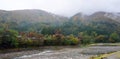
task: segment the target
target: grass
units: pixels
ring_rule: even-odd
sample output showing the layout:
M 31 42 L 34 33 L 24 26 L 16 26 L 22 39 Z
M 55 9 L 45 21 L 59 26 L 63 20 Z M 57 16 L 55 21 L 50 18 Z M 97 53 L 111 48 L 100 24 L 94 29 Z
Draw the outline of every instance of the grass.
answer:
M 106 57 L 110 55 L 108 54 L 102 54 L 104 55 L 94 56 L 90 57 L 90 59 L 101 59 Z
M 120 51 L 117 55 L 118 58 L 120 58 Z
M 89 44 L 92 46 L 120 46 L 120 43 L 98 43 L 96 44 Z
M 120 58 L 120 51 L 111 53 L 105 54 L 104 54 L 97 56 L 93 56 L 89 58 L 91 59 L 102 59 L 110 56 L 114 54 L 116 54 L 117 57 Z

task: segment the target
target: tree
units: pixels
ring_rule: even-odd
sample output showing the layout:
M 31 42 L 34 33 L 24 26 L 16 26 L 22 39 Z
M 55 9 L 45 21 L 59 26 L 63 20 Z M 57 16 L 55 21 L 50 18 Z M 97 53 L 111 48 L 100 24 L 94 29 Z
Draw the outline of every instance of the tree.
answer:
M 113 33 L 111 33 L 109 39 L 110 42 L 120 42 L 120 38 L 118 34 L 115 32 Z
M 98 35 L 95 39 L 96 42 L 98 43 L 103 42 L 101 43 L 106 42 L 107 38 L 106 40 L 105 35 Z
M 0 36 L 1 43 L 0 45 L 1 47 L 2 48 L 9 48 L 18 47 L 18 39 L 17 41 L 18 32 L 14 30 L 2 30 L 0 33 L 1 38 Z
M 71 45 L 75 45 L 79 43 L 79 39 L 75 37 L 73 36 L 75 35 L 70 34 L 72 35 L 69 35 L 68 39 L 72 40 L 71 41 Z
M 64 38 L 63 43 L 62 41 L 63 45 L 75 45 L 79 44 L 79 39 L 72 34 Z
M 80 32 L 78 36 L 79 36 L 80 39 L 82 44 L 87 44 L 94 43 L 94 37 L 90 35 L 87 35 L 89 34 L 85 31 L 86 32 Z

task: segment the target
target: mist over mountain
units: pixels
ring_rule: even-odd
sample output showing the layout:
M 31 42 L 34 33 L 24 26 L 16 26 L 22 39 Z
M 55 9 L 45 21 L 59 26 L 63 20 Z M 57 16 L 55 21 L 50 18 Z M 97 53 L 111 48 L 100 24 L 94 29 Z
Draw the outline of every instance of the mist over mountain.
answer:
M 77 13 L 71 17 L 68 18 L 68 17 L 57 15 L 46 11 L 35 9 L 27 9 L 23 10 L 14 10 L 12 11 L 0 10 L 0 18 L 3 19 L 14 21 L 17 21 L 15 20 L 20 21 L 24 21 L 25 20 L 35 22 L 50 22 L 59 21 L 66 20 L 73 17 L 84 18 L 85 18 L 88 19 L 86 18 L 90 19 L 90 18 L 105 17 L 110 18 L 119 22 L 120 18 L 120 13 L 109 12 L 99 11 L 92 14 L 88 15 L 81 13 Z
M 70 17 L 79 12 L 81 12 L 85 14 L 90 14 L 98 11 L 113 12 L 120 12 L 120 7 L 119 9 L 120 4 L 120 0 L 46 0 L 48 1 L 44 0 L 34 0 L 36 1 L 30 0 L 32 1 L 28 0 L 19 0 L 21 1 L 15 0 L 9 0 L 11 1 L 7 0 L 1 0 L 0 5 L 1 3 L 0 8 L 0 9 L 7 10 L 14 10 L 29 9 L 38 9 L 51 12 L 55 14 L 62 15 L 69 17 Z
M 24 21 L 37 22 L 55 22 L 53 21 L 57 22 L 64 20 L 68 19 L 66 18 L 68 17 L 59 16 L 45 11 L 41 10 L 18 10 L 10 11 L 0 10 L 0 18 L 6 20 L 10 21 L 8 20 L 13 21 L 20 22 Z M 61 20 L 61 19 L 62 19 L 63 20 Z
M 82 24 L 86 26 L 94 28 L 92 29 L 95 30 L 97 29 L 98 31 L 101 30 L 105 32 L 110 32 L 108 33 L 113 32 L 115 31 L 120 33 L 119 31 L 120 29 L 120 14 L 119 13 L 115 13 L 103 12 L 96 12 L 91 15 L 83 15 L 80 13 L 77 14 L 72 17 L 72 21 L 73 19 L 75 23 L 75 20 L 77 22 L 78 21 L 82 22 Z
M 116 31 L 116 32 L 120 33 L 120 13 L 114 13 L 99 11 L 101 12 L 96 12 L 90 15 L 86 15 L 81 13 L 78 13 L 71 17 L 70 18 L 62 16 L 57 15 L 41 10 L 34 10 L 28 9 L 26 10 L 18 10 L 10 11 L 0 10 L 0 28 L 4 27 L 6 23 L 9 28 L 21 31 L 38 31 L 44 28 L 47 28 L 53 26 L 60 28 L 62 28 L 58 26 L 63 26 L 63 28 L 67 28 L 66 29 L 60 29 L 63 30 L 65 32 L 70 30 L 71 32 L 71 33 L 69 32 L 70 35 L 72 32 L 71 30 L 75 29 L 74 26 L 75 28 L 76 26 L 76 30 L 74 30 L 77 34 L 77 30 L 79 32 L 83 30 L 89 30 L 85 28 L 93 28 L 90 30 L 94 30 L 99 31 L 100 29 L 109 33 L 112 32 Z M 67 29 L 68 29 L 69 30 L 65 30 Z

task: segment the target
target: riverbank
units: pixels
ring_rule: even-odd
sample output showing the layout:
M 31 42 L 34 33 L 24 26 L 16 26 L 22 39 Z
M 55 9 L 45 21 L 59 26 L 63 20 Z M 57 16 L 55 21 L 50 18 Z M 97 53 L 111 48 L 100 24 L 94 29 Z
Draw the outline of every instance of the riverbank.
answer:
M 93 56 L 89 58 L 91 59 L 120 59 L 120 51 L 116 51 L 118 52 L 109 53 L 96 56 Z
M 87 47 L 89 45 L 75 45 L 71 46 L 45 46 L 33 47 L 20 48 L 16 48 L 4 49 L 0 49 L 0 54 L 3 53 L 7 53 L 18 52 L 23 51 L 36 50 L 41 50 L 42 51 L 46 49 L 55 50 L 57 50 L 65 48 L 75 48 L 79 47 L 80 48 Z
M 99 55 L 90 57 L 90 59 L 106 59 L 104 58 L 109 59 L 120 59 L 120 51 L 110 51 L 112 52 L 104 53 L 106 54 L 102 53 Z M 101 43 L 97 44 L 90 44 L 93 46 L 117 46 L 115 47 L 120 46 L 120 43 Z M 108 50 L 109 50 L 109 49 L 108 48 Z

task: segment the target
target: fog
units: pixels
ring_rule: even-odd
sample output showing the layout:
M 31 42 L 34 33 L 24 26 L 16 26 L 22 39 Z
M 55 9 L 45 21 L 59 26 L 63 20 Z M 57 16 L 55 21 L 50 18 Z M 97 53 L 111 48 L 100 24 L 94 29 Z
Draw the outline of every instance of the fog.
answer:
M 5 10 L 13 10 L 28 9 L 36 9 L 45 10 L 45 11 L 60 15 L 67 16 L 69 17 L 79 12 L 81 12 L 85 14 L 90 14 L 97 11 L 101 11 L 112 12 L 120 12 L 120 0 L 0 0 L 0 9 Z

